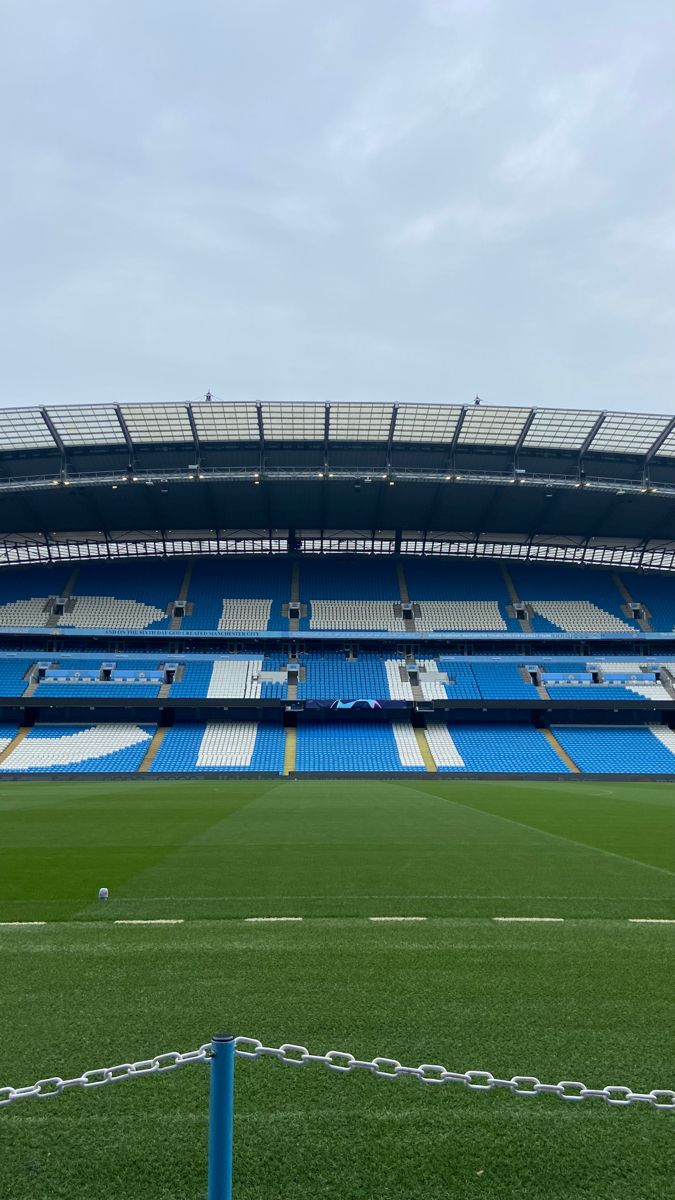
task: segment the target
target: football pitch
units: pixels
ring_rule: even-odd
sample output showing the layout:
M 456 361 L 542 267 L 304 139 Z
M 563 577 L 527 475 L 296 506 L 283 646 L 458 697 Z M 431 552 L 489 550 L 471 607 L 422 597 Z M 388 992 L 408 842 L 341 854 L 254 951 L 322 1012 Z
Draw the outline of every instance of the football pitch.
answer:
M 275 1045 L 298 1042 L 314 1053 L 344 1049 L 360 1058 L 391 1057 L 407 1065 L 442 1063 L 449 1069 L 536 1076 L 545 1083 L 577 1079 L 594 1088 L 616 1083 L 641 1091 L 675 1086 L 673 974 L 675 923 L 675 790 L 668 784 L 475 782 L 411 777 L 407 780 L 27 782 L 0 785 L 0 1088 L 197 1047 L 222 1029 Z M 675 1162 L 675 1115 L 639 1104 L 613 1109 L 599 1099 L 569 1104 L 553 1096 L 518 1098 L 505 1091 L 471 1092 L 458 1083 L 440 1087 L 329 1072 L 320 1065 L 295 1068 L 267 1059 L 236 1063 L 235 1194 L 238 1200 L 449 1200 L 453 1199 L 646 1200 L 670 1193 Z M 167 1074 L 0 1109 L 0 1196 L 20 1200 L 204 1200 L 209 1068 L 198 1064 Z M 548 922 L 497 920 L 515 917 L 559 918 Z M 372 920 L 378 917 L 422 917 L 416 922 Z M 111 891 L 107 905 L 95 899 L 102 885 Z M 290 923 L 249 918 L 302 917 Z

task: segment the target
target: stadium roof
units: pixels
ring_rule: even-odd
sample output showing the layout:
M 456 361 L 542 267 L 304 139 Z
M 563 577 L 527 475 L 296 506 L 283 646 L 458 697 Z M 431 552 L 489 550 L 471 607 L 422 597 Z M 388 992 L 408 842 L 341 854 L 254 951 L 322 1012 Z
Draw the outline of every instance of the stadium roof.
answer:
M 587 454 L 604 453 L 640 457 L 675 458 L 675 418 L 659 414 L 598 412 L 586 410 L 470 405 L 351 403 L 270 403 L 205 401 L 188 404 L 132 404 L 0 409 L 0 443 L 3 455 L 20 451 L 52 450 L 67 454 L 69 450 L 190 444 L 197 450 L 203 445 L 270 442 L 371 443 L 509 448 L 526 452 L 536 450 L 564 451 Z
M 360 537 L 384 545 L 427 541 L 440 535 L 477 544 L 496 539 L 564 541 L 613 540 L 623 544 L 675 541 L 675 416 L 472 404 L 258 403 L 205 401 L 189 404 L 93 405 L 0 410 L 0 538 L 8 542 L 56 544 L 75 536 L 78 541 L 121 542 L 137 539 L 139 531 L 159 544 L 174 538 L 228 539 L 234 529 L 281 545 L 290 530 L 290 543 L 321 546 L 336 538 Z

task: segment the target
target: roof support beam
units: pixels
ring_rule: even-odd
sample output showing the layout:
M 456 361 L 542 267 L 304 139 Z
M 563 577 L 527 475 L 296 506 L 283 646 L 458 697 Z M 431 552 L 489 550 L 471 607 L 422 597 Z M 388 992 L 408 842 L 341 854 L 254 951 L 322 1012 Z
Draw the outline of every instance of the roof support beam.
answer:
M 189 403 L 187 406 L 187 412 L 190 425 L 196 453 L 196 460 L 198 467 L 201 465 L 201 451 L 199 438 L 193 413 L 192 407 Z
M 581 475 L 583 461 L 584 457 L 591 445 L 603 423 L 607 414 L 603 411 L 599 416 L 580 447 L 578 459 L 578 466 L 579 474 Z
M 535 418 L 537 410 L 532 409 L 526 419 L 525 423 L 517 440 L 514 449 L 513 459 L 514 471 L 518 469 L 518 460 L 520 451 L 531 426 Z
M 119 406 L 115 406 L 115 412 L 126 443 L 128 449 L 130 466 L 133 472 L 135 468 L 135 452 L 133 443 L 125 420 Z
M 260 403 L 256 403 L 256 413 L 259 437 L 259 470 L 262 477 L 265 469 L 265 447 L 264 428 L 262 412 L 262 407 Z
M 389 428 L 386 455 L 386 472 L 388 476 L 390 474 L 391 462 L 392 446 L 398 411 L 398 405 L 394 404 L 392 408 L 392 415 Z
M 649 481 L 649 473 L 648 468 L 652 460 L 675 427 L 675 417 L 672 418 L 663 431 L 657 438 L 647 452 L 644 459 L 643 466 L 643 472 L 645 480 Z
M 53 438 L 62 457 L 64 466 L 65 468 L 66 456 L 65 447 L 60 436 L 57 431 L 46 409 L 41 408 L 40 411 L 42 417 L 48 429 L 50 434 Z
M 326 403 L 324 415 L 323 453 L 324 467 L 324 474 L 326 474 L 328 470 L 329 461 L 328 457 L 329 449 L 330 413 L 330 406 Z
M 466 405 L 462 407 L 453 435 L 450 447 L 447 466 L 454 474 L 456 467 L 456 449 L 466 413 Z

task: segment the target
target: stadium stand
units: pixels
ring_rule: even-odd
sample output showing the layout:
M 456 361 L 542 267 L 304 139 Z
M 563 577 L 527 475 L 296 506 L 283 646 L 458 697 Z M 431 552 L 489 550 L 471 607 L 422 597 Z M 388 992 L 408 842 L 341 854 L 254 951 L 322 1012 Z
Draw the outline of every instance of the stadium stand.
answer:
M 658 725 L 626 726 L 558 726 L 552 727 L 557 740 L 582 772 L 601 774 L 675 774 L 675 732 L 667 727 Z
M 420 615 L 415 615 L 415 627 L 421 631 L 453 631 L 458 632 L 481 631 L 520 631 L 519 622 L 507 614 L 509 596 L 498 564 L 484 562 L 413 560 L 405 564 L 405 575 L 411 601 L 419 603 Z
M 308 606 L 309 616 L 301 618 L 300 627 L 321 630 L 405 632 L 406 624 L 400 611 L 396 614 L 396 607 L 401 601 L 400 589 L 394 564 L 390 561 L 377 562 L 370 560 L 359 561 L 357 570 L 345 569 L 345 562 L 317 559 L 310 559 L 302 564 L 300 575 L 301 602 Z
M 87 564 L 79 567 L 72 596 L 63 615 L 58 618 L 58 625 L 65 627 L 86 628 L 153 629 L 166 628 L 169 624 L 168 605 L 178 597 L 186 565 L 178 560 L 166 560 L 154 565 L 151 571 L 138 562 L 104 562 Z
M 437 658 L 392 657 L 383 652 L 364 650 L 352 657 L 337 651 L 303 651 L 290 668 L 298 674 L 295 699 L 351 700 L 368 699 L 405 701 L 531 700 L 547 696 L 555 702 L 675 702 L 675 662 L 669 660 L 577 659 L 501 659 L 490 657 L 468 659 L 442 655 Z M 213 657 L 182 655 L 38 655 L 0 654 L 0 697 L 69 698 L 134 698 L 286 700 L 289 696 L 289 655 L 276 651 L 253 654 L 221 654 Z M 174 671 L 174 681 L 165 683 L 166 665 Z M 530 681 L 532 675 L 545 691 Z M 43 676 L 38 682 L 38 662 Z
M 3 722 L 0 725 L 0 753 L 4 752 L 10 745 L 19 732 L 19 725 Z
M 571 633 L 589 633 L 602 634 L 636 632 L 639 628 L 638 623 L 622 611 L 620 594 L 610 574 L 602 571 L 591 571 L 573 567 L 558 567 L 542 564 L 517 564 L 510 565 L 510 575 L 520 601 L 532 609 L 531 625 L 535 632 L 560 631 Z
M 666 633 L 675 631 L 675 589 L 672 578 L 642 573 L 634 577 L 623 573 L 620 577 L 621 581 L 628 590 L 634 602 L 644 608 L 649 615 L 649 622 L 654 631 Z
M 521 676 L 519 664 L 513 663 L 501 663 L 497 661 L 484 662 L 472 662 L 472 670 L 475 677 L 479 695 L 486 699 L 532 699 L 538 696 L 537 688 L 530 682 L 525 682 Z
M 73 569 L 68 566 L 51 567 L 30 567 L 3 570 L 0 575 L 0 626 L 41 627 L 46 625 L 49 614 L 49 599 L 63 594 Z
M 284 729 L 279 725 L 270 723 L 225 721 L 194 724 L 178 724 L 168 730 L 151 767 L 152 773 L 219 772 L 249 772 L 281 774 L 283 766 L 284 744 Z
M 362 652 L 356 659 L 348 659 L 339 654 L 307 654 L 302 656 L 301 663 L 306 677 L 297 684 L 298 699 L 317 698 L 354 700 L 359 699 L 383 699 L 391 696 L 386 663 L 382 656 Z
M 419 751 L 414 762 L 409 761 L 413 755 L 409 738 L 400 728 L 396 737 L 391 724 L 344 721 L 319 721 L 298 724 L 296 767 L 298 773 L 337 773 L 402 772 L 420 771 L 424 768 Z M 402 761 L 402 753 L 408 761 Z
M 379 771 L 549 774 L 592 770 L 672 773 L 675 708 L 675 543 L 669 539 L 669 506 L 675 493 L 675 432 L 668 416 L 479 405 L 372 404 L 234 404 L 206 401 L 182 405 L 95 404 L 76 409 L 3 410 L 0 462 L 5 497 L 0 532 L 0 696 L 10 740 L 0 738 L 0 764 L 5 772 L 285 772 Z
M 282 617 L 282 607 L 289 602 L 291 594 L 291 568 L 289 560 L 271 557 L 263 560 L 243 559 L 198 559 L 194 561 L 189 591 L 188 612 L 183 618 L 182 628 L 242 632 L 253 632 L 271 629 L 288 630 L 288 620 Z
M 69 656 L 52 660 L 50 666 L 45 669 L 43 678 L 37 685 L 33 694 L 35 698 L 115 698 L 119 699 L 152 698 L 158 697 L 162 676 L 157 659 L 140 657 L 119 659 L 95 657 L 82 658 Z M 108 680 L 102 679 L 103 661 L 111 663 Z
M 647 700 L 654 702 L 674 699 L 657 677 L 662 664 L 641 664 L 635 661 L 603 660 L 590 663 L 580 662 L 563 666 L 548 662 L 541 670 L 540 680 L 551 698 L 559 701 L 590 700 L 608 701 Z
M 531 726 L 522 724 L 449 726 L 441 722 L 428 725 L 427 740 L 439 771 L 462 771 L 484 773 L 506 773 L 529 774 L 566 773 L 568 769 L 546 740 L 541 731 Z
M 4 657 L 0 658 L 0 697 L 19 697 L 23 695 L 28 683 L 26 676 L 32 665 L 33 659 L 29 657 Z
M 0 765 L 0 771 L 7 773 L 101 773 L 134 772 L 138 770 L 155 727 L 123 723 L 84 725 L 36 725 Z
M 187 662 L 184 666 L 182 678 L 173 684 L 170 690 L 171 697 L 196 697 L 232 699 L 284 699 L 287 694 L 286 656 L 279 654 L 267 654 L 258 656 L 232 655 L 219 656 L 210 661 Z

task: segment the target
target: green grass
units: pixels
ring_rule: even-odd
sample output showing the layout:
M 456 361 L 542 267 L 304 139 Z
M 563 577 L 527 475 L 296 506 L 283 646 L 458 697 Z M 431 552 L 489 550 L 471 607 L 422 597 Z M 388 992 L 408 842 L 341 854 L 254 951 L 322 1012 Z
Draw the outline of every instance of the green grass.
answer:
M 46 927 L 0 927 L 0 1085 L 121 1062 L 170 1049 L 192 1049 L 223 1026 L 274 1043 L 298 1041 L 316 1052 L 331 1048 L 501 1074 L 532 1073 L 549 1083 L 572 1077 L 595 1087 L 617 1082 L 641 1089 L 673 1086 L 673 926 L 632 925 L 629 917 L 675 917 L 675 792 L 667 785 L 411 781 L 24 782 L 0 786 L 0 921 L 47 920 Z M 569 1106 L 554 1098 L 525 1099 L 330 1074 L 318 1066 L 298 1070 L 268 1061 L 237 1066 L 236 1189 L 237 1200 L 326 1200 L 576 1199 L 644 1200 L 670 1192 L 675 1141 L 675 1115 L 637 1107 L 614 1111 L 596 1100 Z M 208 1069 L 197 1065 L 160 1079 L 149 1079 L 0 1110 L 0 1197 L 65 1200 L 196 1200 L 205 1196 Z M 563 916 L 561 925 L 501 925 L 491 919 L 499 915 Z M 113 919 L 173 917 L 186 921 L 177 927 L 114 926 Z M 302 915 L 301 925 L 250 925 L 241 919 L 252 915 Z M 427 922 L 408 926 L 371 924 L 370 915 L 425 915 Z M 101 883 L 112 891 L 108 906 L 94 900 Z

